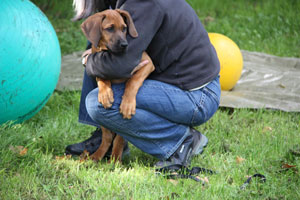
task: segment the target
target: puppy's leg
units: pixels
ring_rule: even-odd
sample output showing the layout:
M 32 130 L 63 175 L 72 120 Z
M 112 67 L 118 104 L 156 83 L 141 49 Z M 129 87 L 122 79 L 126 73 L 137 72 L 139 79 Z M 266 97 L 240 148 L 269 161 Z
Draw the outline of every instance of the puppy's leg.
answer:
M 127 119 L 131 119 L 132 115 L 134 115 L 136 110 L 136 96 L 139 89 L 142 85 L 144 81 L 154 69 L 154 66 L 151 59 L 145 51 L 142 56 L 142 60 L 140 61 L 148 60 L 149 62 L 148 64 L 143 67 L 139 68 L 133 75 L 126 83 L 126 85 L 124 93 L 120 107 L 120 113 L 124 114 L 123 115 L 123 118 Z
M 113 102 L 114 102 L 113 92 L 111 88 L 111 81 L 109 80 L 104 80 L 97 77 L 96 79 L 99 90 L 98 95 L 98 101 L 102 104 L 105 109 L 106 107 L 106 109 L 111 107 Z
M 125 144 L 125 140 L 120 135 L 116 135 L 116 136 L 113 142 L 113 146 L 111 158 L 110 162 L 112 161 L 121 163 L 122 161 L 122 157 L 123 151 Z
M 101 160 L 104 157 L 113 141 L 115 134 L 109 130 L 101 126 L 102 134 L 102 141 L 99 147 L 96 152 L 91 155 L 90 158 L 95 161 Z

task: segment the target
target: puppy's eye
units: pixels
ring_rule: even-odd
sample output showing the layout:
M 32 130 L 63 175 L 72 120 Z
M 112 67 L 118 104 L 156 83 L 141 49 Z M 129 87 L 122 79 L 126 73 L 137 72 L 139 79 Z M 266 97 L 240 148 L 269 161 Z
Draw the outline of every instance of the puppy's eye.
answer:
M 110 26 L 110 27 L 104 29 L 109 32 L 113 32 L 114 30 L 114 26 Z
M 127 31 L 127 27 L 123 27 L 122 30 L 122 32 L 126 32 Z

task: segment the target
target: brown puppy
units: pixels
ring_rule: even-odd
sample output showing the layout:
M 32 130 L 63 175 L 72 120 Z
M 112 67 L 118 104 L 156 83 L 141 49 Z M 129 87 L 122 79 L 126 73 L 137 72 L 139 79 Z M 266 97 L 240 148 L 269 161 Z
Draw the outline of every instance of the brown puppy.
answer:
M 138 37 L 138 35 L 132 20 L 128 12 L 119 9 L 115 10 L 106 10 L 95 14 L 86 19 L 81 25 L 81 29 L 87 38 L 92 44 L 92 48 L 91 53 L 108 50 L 114 53 L 124 53 L 128 45 L 126 38 L 127 30 L 130 36 L 134 37 Z M 154 72 L 154 66 L 149 56 L 144 51 L 141 62 L 148 59 L 149 63 L 142 67 L 137 67 L 133 70 L 131 79 L 123 79 L 107 80 L 96 78 L 99 90 L 98 97 L 98 101 L 102 104 L 104 108 L 110 108 L 114 100 L 113 96 L 113 92 L 111 88 L 111 83 L 118 83 L 126 81 L 126 85 L 120 108 L 120 112 L 123 116 L 123 118 L 130 119 L 135 114 L 136 106 L 136 96 L 139 89 L 142 85 L 144 81 L 153 70 Z M 104 157 L 113 141 L 112 160 L 121 162 L 124 145 L 124 139 L 102 126 L 101 128 L 102 132 L 102 143 L 96 152 L 90 156 L 95 161 L 101 160 Z

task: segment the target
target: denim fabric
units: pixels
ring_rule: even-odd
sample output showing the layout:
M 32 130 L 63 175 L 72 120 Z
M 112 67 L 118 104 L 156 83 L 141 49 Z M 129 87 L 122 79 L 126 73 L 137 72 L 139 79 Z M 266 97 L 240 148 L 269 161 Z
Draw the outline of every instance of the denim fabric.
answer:
M 90 91 L 94 90 L 93 89 L 97 88 L 97 84 L 95 80 L 87 75 L 86 71 L 84 71 L 83 83 L 82 87 L 80 103 L 79 108 L 79 120 L 77 120 L 81 123 L 91 125 L 98 127 L 100 127 L 100 125 L 92 120 L 87 112 L 85 103 L 86 97 Z
M 119 111 L 119 107 L 124 93 L 125 84 L 112 84 L 115 101 L 110 109 L 104 109 L 102 105 L 98 102 L 98 88 L 91 91 L 86 98 L 86 106 L 88 113 L 96 124 L 100 124 L 122 136 L 143 151 L 160 159 L 166 159 L 172 155 L 178 148 L 184 140 L 190 133 L 190 127 L 200 125 L 212 117 L 218 108 L 220 99 L 220 90 L 219 77 L 216 77 L 213 81 L 203 88 L 193 91 L 186 91 L 172 85 L 153 80 L 146 80 L 137 95 L 136 114 L 129 120 L 123 118 Z

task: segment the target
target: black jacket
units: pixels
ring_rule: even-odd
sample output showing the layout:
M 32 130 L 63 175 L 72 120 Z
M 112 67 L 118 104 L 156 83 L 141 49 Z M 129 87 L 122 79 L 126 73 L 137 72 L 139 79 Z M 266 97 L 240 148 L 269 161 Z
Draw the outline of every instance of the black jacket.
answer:
M 106 79 L 129 78 L 132 70 L 139 64 L 143 50 L 147 52 L 151 58 L 155 66 L 155 70 L 148 78 L 172 84 L 177 86 L 185 90 L 196 88 L 205 84 L 214 79 L 219 73 L 220 68 L 218 59 L 214 48 L 210 42 L 208 35 L 195 12 L 185 0 L 118 0 L 116 7 L 126 10 L 131 14 L 139 36 L 134 39 L 129 36 L 127 37 L 129 45 L 126 53 L 117 55 L 106 52 L 95 53 L 89 56 L 86 68 L 88 75 L 95 77 L 96 76 Z

